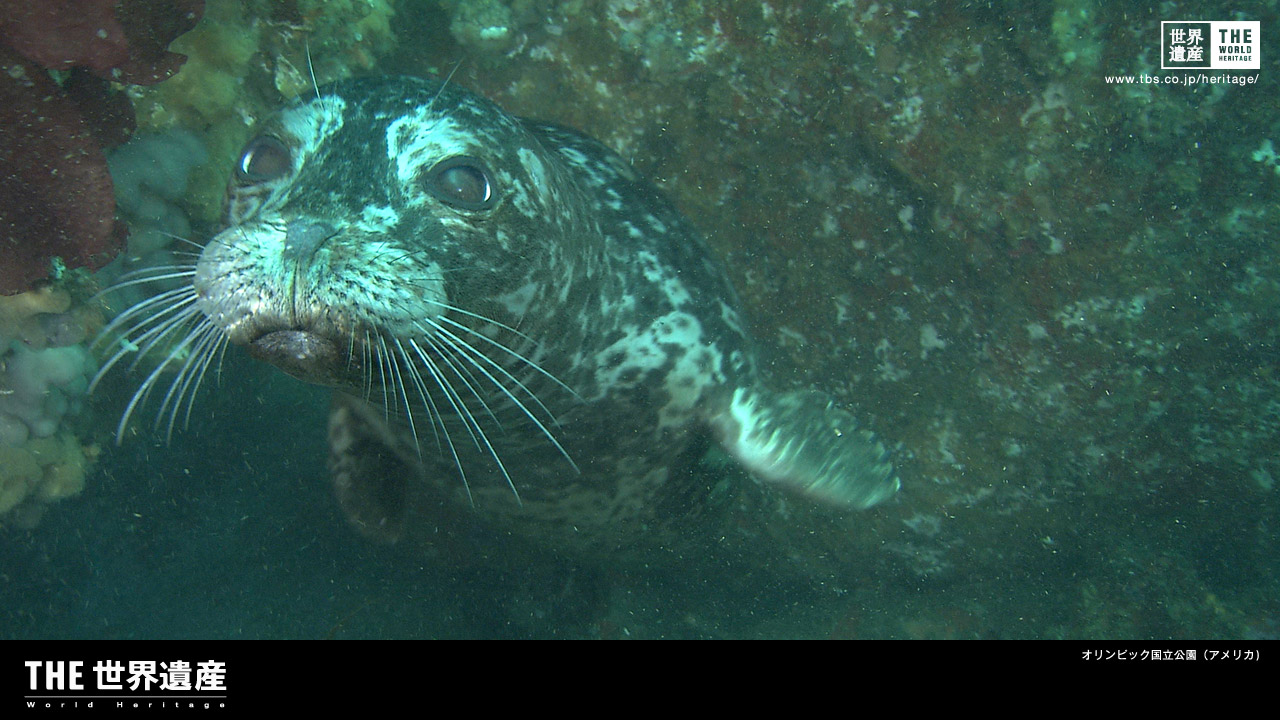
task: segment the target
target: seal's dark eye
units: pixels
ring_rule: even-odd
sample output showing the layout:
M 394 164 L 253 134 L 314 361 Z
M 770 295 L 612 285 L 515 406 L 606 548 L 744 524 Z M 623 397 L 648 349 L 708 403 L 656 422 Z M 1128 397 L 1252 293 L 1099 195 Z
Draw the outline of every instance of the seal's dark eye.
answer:
M 290 171 L 292 167 L 291 151 L 283 142 L 269 135 L 263 135 L 251 141 L 246 147 L 237 166 L 237 176 L 241 181 L 253 184 L 260 183 L 280 178 Z
M 426 174 L 426 190 L 439 199 L 449 204 L 469 210 L 485 210 L 493 204 L 495 196 L 492 184 L 488 173 L 477 159 L 464 156 L 459 156 L 439 162 Z

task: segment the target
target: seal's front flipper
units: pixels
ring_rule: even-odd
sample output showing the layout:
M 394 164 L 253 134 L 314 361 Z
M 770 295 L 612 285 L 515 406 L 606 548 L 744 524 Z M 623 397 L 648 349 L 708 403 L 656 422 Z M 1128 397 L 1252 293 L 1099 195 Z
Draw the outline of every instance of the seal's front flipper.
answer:
M 407 500 L 407 480 L 416 475 L 412 465 L 394 449 L 394 443 L 388 440 L 385 424 L 370 417 L 368 404 L 336 392 L 331 405 L 328 426 L 330 477 L 335 494 L 346 517 L 362 535 L 377 541 L 392 543 L 400 539 L 404 529 Z
M 858 429 L 852 415 L 834 406 L 830 399 L 818 392 L 775 393 L 758 386 L 734 389 L 731 401 L 708 419 L 725 451 L 760 478 L 832 503 L 860 508 L 867 508 L 893 495 L 901 485 L 889 462 L 886 448 L 868 431 Z

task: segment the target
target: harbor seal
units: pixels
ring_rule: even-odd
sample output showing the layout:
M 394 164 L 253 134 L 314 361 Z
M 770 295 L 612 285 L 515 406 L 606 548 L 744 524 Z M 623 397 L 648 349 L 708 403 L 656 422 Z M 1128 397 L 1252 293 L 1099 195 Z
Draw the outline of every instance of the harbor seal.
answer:
M 635 547 L 669 547 L 709 524 L 734 496 L 699 476 L 698 460 L 715 442 L 750 473 L 737 481 L 766 493 L 793 492 L 841 507 L 867 508 L 891 496 L 900 488 L 883 445 L 820 391 L 774 392 L 762 382 L 728 276 L 689 221 L 617 154 L 575 130 L 519 118 L 454 84 L 408 77 L 383 77 L 337 82 L 279 111 L 260 125 L 236 162 L 228 193 L 226 227 L 205 245 L 187 285 L 124 313 L 118 322 L 144 351 L 168 352 L 128 408 L 127 416 L 157 383 L 164 365 L 179 368 L 161 408 L 173 421 L 228 342 L 300 379 L 336 389 L 329 424 L 331 480 L 346 517 L 365 535 L 392 542 L 412 535 L 434 514 L 459 508 L 506 534 L 609 558 Z

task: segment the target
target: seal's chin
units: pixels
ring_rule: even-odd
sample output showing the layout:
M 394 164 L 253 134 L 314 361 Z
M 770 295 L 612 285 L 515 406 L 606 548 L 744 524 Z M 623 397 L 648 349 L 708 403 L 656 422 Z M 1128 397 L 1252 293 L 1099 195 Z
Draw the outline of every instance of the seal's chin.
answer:
M 249 354 L 259 360 L 272 364 L 291 376 L 310 383 L 331 386 L 342 385 L 351 373 L 345 345 L 340 346 L 330 338 L 304 330 L 281 330 L 267 333 L 251 341 L 247 347 Z

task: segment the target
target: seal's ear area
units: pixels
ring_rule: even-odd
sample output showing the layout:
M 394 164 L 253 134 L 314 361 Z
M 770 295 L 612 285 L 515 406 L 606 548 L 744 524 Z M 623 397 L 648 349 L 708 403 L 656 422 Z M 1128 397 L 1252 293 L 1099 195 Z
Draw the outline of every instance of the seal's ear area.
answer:
M 403 533 L 408 502 L 407 485 L 409 478 L 415 477 L 415 470 L 391 448 L 377 425 L 366 418 L 358 402 L 340 393 L 334 393 L 328 426 L 330 477 L 335 494 L 346 517 L 362 535 L 380 542 L 395 543 Z
M 731 400 L 707 419 L 725 450 L 754 474 L 762 479 L 825 501 L 848 507 L 868 508 L 893 495 L 901 485 L 889 462 L 887 450 L 869 431 L 859 430 L 850 414 L 836 407 L 830 399 L 818 392 L 775 393 L 759 386 L 734 389 Z

